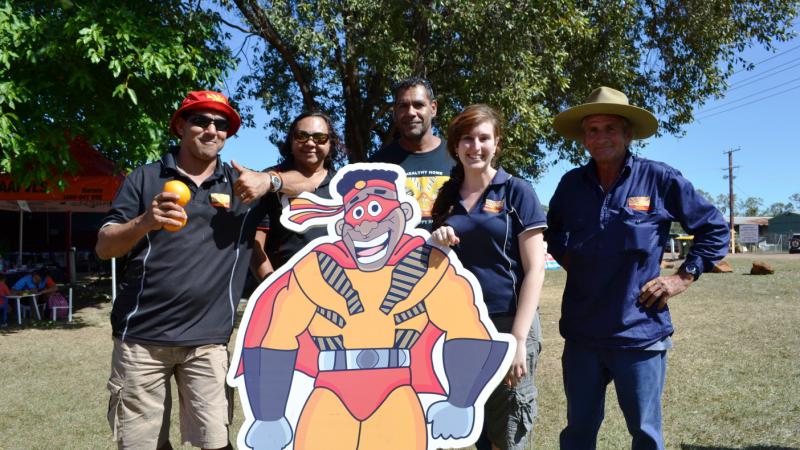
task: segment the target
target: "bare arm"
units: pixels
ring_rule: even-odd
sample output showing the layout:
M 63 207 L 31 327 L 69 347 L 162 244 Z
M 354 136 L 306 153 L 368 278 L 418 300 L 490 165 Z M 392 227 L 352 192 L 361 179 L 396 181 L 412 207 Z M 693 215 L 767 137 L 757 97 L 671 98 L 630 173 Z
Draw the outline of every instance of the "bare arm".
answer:
M 53 280 L 48 277 L 48 279 L 49 283 L 46 283 L 46 286 L 38 292 L 41 295 L 46 294 L 50 294 L 55 292 L 59 289 L 58 288 L 56 284 Z
M 539 304 L 545 271 L 545 260 L 542 229 L 533 229 L 522 232 L 518 237 L 520 253 L 524 272 L 517 309 L 511 331 L 517 342 L 515 354 L 506 383 L 513 386 L 521 380 L 528 373 L 526 342 L 529 333 Z
M 254 239 L 254 247 L 251 259 L 251 270 L 258 280 L 262 281 L 272 273 L 275 271 L 265 251 L 265 247 L 268 236 L 267 232 L 262 230 L 257 230 Z
M 234 184 L 234 192 L 240 199 L 246 203 L 254 201 L 266 194 L 272 187 L 269 174 L 264 172 L 259 172 L 248 169 L 240 165 L 234 161 L 231 161 L 231 165 L 241 174 Z M 296 196 L 303 192 L 313 192 L 317 186 L 314 181 L 296 170 L 290 170 L 279 173 L 282 183 L 281 192 L 291 196 Z
M 279 175 L 281 178 L 283 184 L 280 192 L 281 192 L 290 196 L 296 196 L 304 192 L 313 192 L 316 190 L 318 183 L 322 181 L 322 179 L 316 180 L 313 178 L 308 178 L 298 171 L 294 170 L 282 172 Z
M 176 193 L 162 192 L 154 198 L 149 209 L 143 214 L 123 224 L 110 224 L 100 229 L 95 250 L 99 258 L 104 260 L 125 255 L 150 231 L 161 229 L 165 224 L 179 227 L 183 224 L 182 219 L 186 216 L 183 208 L 176 203 L 179 197 Z

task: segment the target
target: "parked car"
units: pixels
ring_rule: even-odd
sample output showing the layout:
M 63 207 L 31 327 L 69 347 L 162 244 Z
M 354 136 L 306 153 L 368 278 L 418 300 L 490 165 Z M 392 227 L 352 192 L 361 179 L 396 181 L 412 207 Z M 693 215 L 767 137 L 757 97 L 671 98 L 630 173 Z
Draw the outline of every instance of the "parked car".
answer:
M 789 242 L 789 253 L 800 253 L 800 233 L 794 233 L 791 238 Z

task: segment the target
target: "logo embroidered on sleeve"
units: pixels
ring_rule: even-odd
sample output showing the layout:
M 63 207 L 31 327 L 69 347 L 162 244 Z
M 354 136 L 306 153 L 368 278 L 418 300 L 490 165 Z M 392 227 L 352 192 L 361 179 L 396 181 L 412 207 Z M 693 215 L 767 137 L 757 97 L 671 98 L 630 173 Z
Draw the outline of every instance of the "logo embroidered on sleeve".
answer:
M 650 196 L 641 196 L 637 197 L 628 197 L 627 202 L 628 207 L 634 210 L 646 212 L 650 210 Z
M 230 208 L 230 197 L 228 194 L 220 193 L 210 193 L 210 201 L 212 206 L 217 207 L 226 208 Z
M 488 199 L 484 202 L 483 211 L 494 213 L 498 213 L 502 211 L 504 207 L 504 200 L 494 200 Z

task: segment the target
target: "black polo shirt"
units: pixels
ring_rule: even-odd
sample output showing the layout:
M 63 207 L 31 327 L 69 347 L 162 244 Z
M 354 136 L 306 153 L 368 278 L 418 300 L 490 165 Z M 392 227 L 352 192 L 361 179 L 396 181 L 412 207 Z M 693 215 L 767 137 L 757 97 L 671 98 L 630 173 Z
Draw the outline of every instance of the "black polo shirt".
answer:
M 267 215 L 259 228 L 267 232 L 267 239 L 265 247 L 265 251 L 274 270 L 278 269 L 309 243 L 319 237 L 327 235 L 327 227 L 318 226 L 307 229 L 304 233 L 299 233 L 286 229 L 280 221 L 284 206 L 288 205 L 288 199 L 285 193 L 268 193 L 265 197 L 267 201 Z M 330 168 L 325 178 L 313 193 L 322 198 L 330 199 L 329 185 L 336 171 Z M 280 172 L 293 169 L 285 164 L 281 164 L 271 169 Z
M 406 192 L 417 200 L 422 216 L 418 227 L 432 232 L 432 209 L 439 191 L 444 183 L 449 180 L 451 170 L 455 166 L 455 162 L 448 152 L 446 141 L 441 139 L 440 145 L 432 151 L 420 153 L 407 151 L 396 141 L 385 146 L 369 158 L 369 162 L 389 163 L 399 165 L 406 172 Z
M 178 178 L 188 185 L 192 193 L 191 201 L 184 207 L 188 217 L 186 226 L 175 233 L 164 230 L 151 231 L 133 247 L 129 255 L 129 261 L 119 279 L 118 295 L 112 309 L 111 320 L 114 337 L 133 342 L 173 346 L 192 346 L 210 344 L 226 344 L 229 340 L 249 265 L 255 230 L 266 214 L 266 203 L 263 199 L 247 206 L 233 192 L 233 185 L 239 174 L 218 158 L 214 173 L 199 186 L 178 172 L 175 161 L 178 148 L 173 148 L 158 161 L 139 167 L 127 176 L 103 224 L 125 223 L 142 214 L 149 208 L 154 197 L 161 192 L 165 182 Z

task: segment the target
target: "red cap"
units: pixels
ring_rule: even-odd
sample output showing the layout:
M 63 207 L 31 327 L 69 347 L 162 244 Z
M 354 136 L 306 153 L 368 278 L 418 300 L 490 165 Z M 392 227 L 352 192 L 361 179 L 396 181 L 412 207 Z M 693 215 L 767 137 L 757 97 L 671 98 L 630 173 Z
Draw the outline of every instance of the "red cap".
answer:
M 231 136 L 235 135 L 239 128 L 241 123 L 240 115 L 229 105 L 227 97 L 218 92 L 212 91 L 191 91 L 182 102 L 181 106 L 173 115 L 169 123 L 170 130 L 175 136 L 180 136 L 177 131 L 176 123 L 181 114 L 187 111 L 200 110 L 211 110 L 223 114 L 228 118 L 230 125 L 227 135 Z

